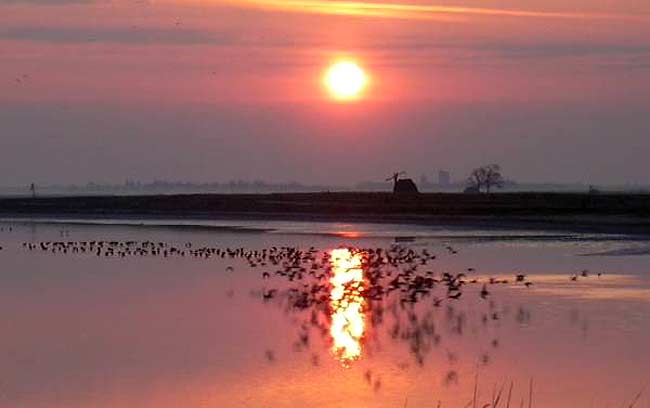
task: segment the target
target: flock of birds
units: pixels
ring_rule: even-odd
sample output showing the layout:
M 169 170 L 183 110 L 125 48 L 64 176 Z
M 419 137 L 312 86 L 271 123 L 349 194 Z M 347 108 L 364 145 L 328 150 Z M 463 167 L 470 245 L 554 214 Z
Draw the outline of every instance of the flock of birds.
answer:
M 347 289 L 354 298 L 361 294 L 364 300 L 364 312 L 375 336 L 382 326 L 389 338 L 406 344 L 417 365 L 424 365 L 427 354 L 443 343 L 443 334 L 463 335 L 471 324 L 470 313 L 461 309 L 459 301 L 469 287 L 475 285 L 478 302 L 485 302 L 485 307 L 476 307 L 474 311 L 480 310 L 479 326 L 486 328 L 493 322 L 498 322 L 512 312 L 508 308 L 500 308 L 493 298 L 492 285 L 531 285 L 525 274 L 516 274 L 513 279 L 479 278 L 474 267 L 460 273 L 436 272 L 430 263 L 438 258 L 426 249 L 419 250 L 396 245 L 386 248 L 348 248 L 351 254 L 360 256 L 364 277 L 362 288 L 355 282 L 349 282 Z M 274 270 L 261 272 L 261 276 L 267 283 L 263 289 L 251 293 L 266 303 L 273 301 L 284 309 L 285 313 L 295 315 L 307 310 L 302 319 L 292 319 L 298 326 L 298 335 L 293 348 L 298 351 L 308 348 L 312 334 L 317 332 L 326 342 L 329 335 L 329 317 L 332 313 L 329 280 L 336 267 L 331 254 L 311 248 L 304 250 L 293 248 L 282 248 L 278 257 L 276 252 L 262 253 L 247 258 L 250 268 L 263 267 L 272 265 Z M 519 324 L 527 324 L 530 320 L 530 312 L 520 306 L 514 315 Z M 497 348 L 501 342 L 496 338 L 489 338 L 487 345 L 491 348 Z M 456 362 L 459 357 L 448 351 L 447 356 L 450 363 Z M 491 359 L 486 351 L 479 360 L 486 365 Z M 441 321 L 434 310 L 445 306 Z M 267 358 L 272 362 L 275 358 L 276 352 L 266 351 Z M 451 247 L 445 247 L 446 253 L 454 255 L 459 252 Z M 450 375 L 447 383 L 454 383 L 455 375 Z M 284 278 L 285 282 L 274 282 L 273 278 Z M 367 348 L 372 342 L 366 342 Z M 318 360 L 312 355 L 312 361 Z
M 423 365 L 431 351 L 444 349 L 444 356 L 452 366 L 458 359 L 458 355 L 449 350 L 450 344 L 443 345 L 445 335 L 460 336 L 467 332 L 474 333 L 483 328 L 486 334 L 478 362 L 487 365 L 491 358 L 488 350 L 499 348 L 501 342 L 491 327 L 498 327 L 506 317 L 512 316 L 519 325 L 527 325 L 531 319 L 530 312 L 523 306 L 511 308 L 498 305 L 495 296 L 498 287 L 522 286 L 529 287 L 533 285 L 525 273 L 514 273 L 510 278 L 482 276 L 472 267 L 456 274 L 442 270 L 444 263 L 434 263 L 440 257 L 427 248 L 419 249 L 394 244 L 386 248 L 346 248 L 351 256 L 358 257 L 363 274 L 363 282 L 349 282 L 345 289 L 363 300 L 363 312 L 369 327 L 368 336 L 378 336 L 381 331 L 394 341 L 405 344 L 417 365 Z M 330 251 L 323 251 L 313 247 L 306 248 L 283 246 L 255 249 L 208 246 L 198 246 L 192 243 L 174 244 L 157 241 L 111 240 L 54 240 L 50 241 L 24 241 L 21 246 L 25 251 L 111 258 L 142 257 L 189 257 L 203 260 L 216 259 L 226 264 L 225 271 L 231 273 L 242 266 L 251 271 L 257 270 L 263 285 L 250 293 L 264 303 L 280 306 L 298 327 L 293 350 L 302 351 L 311 348 L 315 332 L 326 344 L 330 335 L 332 307 L 331 302 L 331 279 L 336 270 L 336 263 Z M 451 368 L 445 377 L 444 383 L 450 385 L 458 382 L 458 374 Z M 584 270 L 571 276 L 568 281 L 591 277 L 590 271 Z M 447 245 L 440 250 L 447 256 L 456 256 L 459 250 Z M 264 354 L 269 362 L 276 360 L 276 351 L 268 350 Z M 315 353 L 310 357 L 314 366 L 319 364 L 319 354 Z M 373 343 L 369 337 L 363 339 L 365 348 L 371 348 Z M 458 302 L 466 298 L 473 303 Z M 378 384 L 373 381 L 372 386 L 378 389 Z
M 145 256 L 176 257 L 189 257 L 207 259 L 243 260 L 252 268 L 262 268 L 261 277 L 266 280 L 276 276 L 285 277 L 289 282 L 314 280 L 311 284 L 305 283 L 309 288 L 296 306 L 327 301 L 329 288 L 327 282 L 332 273 L 333 266 L 330 253 L 317 250 L 314 246 L 306 249 L 285 246 L 251 250 L 243 248 L 225 248 L 213 246 L 194 246 L 190 241 L 180 246 L 158 241 L 133 241 L 103 240 L 69 241 L 54 241 L 23 242 L 22 247 L 29 251 L 38 251 L 56 254 L 86 254 L 101 257 L 141 257 Z M 388 248 L 349 248 L 351 253 L 360 255 L 366 283 L 365 296 L 370 300 L 381 300 L 392 292 L 400 293 L 400 303 L 416 303 L 430 296 L 435 306 L 440 306 L 444 299 L 459 300 L 463 294 L 463 286 L 474 284 L 481 284 L 480 297 L 486 300 L 490 295 L 489 285 L 520 284 L 528 287 L 532 285 L 525 274 L 519 273 L 508 279 L 489 278 L 484 281 L 475 275 L 475 267 L 459 273 L 437 272 L 427 266 L 438 257 L 425 248 L 420 251 L 397 245 Z M 262 298 L 268 300 L 278 293 L 278 289 L 269 289 L 262 294 Z M 454 256 L 459 251 L 448 245 L 445 250 Z M 588 277 L 586 270 L 572 277 L 575 281 L 578 276 Z M 432 295 L 437 288 L 444 288 L 444 294 Z M 235 267 L 228 265 L 225 270 L 232 271 Z
M 86 241 L 53 241 L 23 242 L 21 246 L 29 251 L 38 251 L 56 254 L 88 254 L 100 257 L 142 257 L 146 256 L 153 257 L 157 256 L 164 257 L 190 257 L 206 259 L 213 258 L 223 259 L 246 258 L 254 255 L 255 251 L 247 251 L 243 248 L 224 248 L 203 246 L 194 248 L 192 243 L 188 242 L 182 245 L 175 245 L 158 241 L 143 241 L 91 240 Z

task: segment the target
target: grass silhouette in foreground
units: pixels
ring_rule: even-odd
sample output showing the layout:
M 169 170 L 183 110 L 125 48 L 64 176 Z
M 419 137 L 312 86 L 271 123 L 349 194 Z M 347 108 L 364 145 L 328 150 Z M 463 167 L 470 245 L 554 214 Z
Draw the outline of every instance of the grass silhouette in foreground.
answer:
M 511 380 L 507 389 L 507 395 L 503 393 L 505 392 L 507 382 L 505 382 L 498 387 L 498 392 L 496 384 L 493 388 L 492 393 L 489 401 L 485 402 L 480 402 L 479 393 L 479 376 L 477 371 L 475 376 L 472 399 L 465 404 L 463 408 L 534 408 L 534 379 L 531 377 L 528 383 L 528 391 L 527 395 L 519 400 L 519 405 L 514 405 L 516 404 L 513 400 L 514 381 Z M 645 390 L 645 386 L 631 399 L 629 403 L 623 402 L 620 408 L 633 408 L 637 406 Z M 445 408 L 441 401 L 437 401 L 436 408 Z M 408 398 L 406 398 L 404 404 L 404 408 L 408 408 Z

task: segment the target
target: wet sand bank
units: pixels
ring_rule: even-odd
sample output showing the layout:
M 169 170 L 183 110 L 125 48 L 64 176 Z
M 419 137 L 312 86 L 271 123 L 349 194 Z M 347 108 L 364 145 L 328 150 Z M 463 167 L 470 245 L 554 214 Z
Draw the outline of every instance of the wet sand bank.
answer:
M 650 234 L 650 195 L 634 194 L 608 194 L 522 193 L 472 194 L 428 193 L 413 195 L 396 195 L 389 193 L 340 193 L 325 192 L 298 194 L 205 194 L 183 195 L 11 198 L 0 199 L 0 218 L 38 217 L 43 218 L 191 219 L 232 219 L 399 223 L 518 229 L 544 229 L 635 234 Z

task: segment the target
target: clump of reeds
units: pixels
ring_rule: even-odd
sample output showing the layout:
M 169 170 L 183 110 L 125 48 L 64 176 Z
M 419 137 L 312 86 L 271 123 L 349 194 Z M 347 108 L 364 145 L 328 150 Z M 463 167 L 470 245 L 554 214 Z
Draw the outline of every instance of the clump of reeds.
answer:
M 479 403 L 479 377 L 477 372 L 475 377 L 472 400 L 465 404 L 463 408 L 515 408 L 512 399 L 514 385 L 514 381 L 510 381 L 507 390 L 507 394 L 504 394 L 507 382 L 502 384 L 497 388 L 496 384 L 493 388 L 492 395 L 489 402 L 483 403 Z M 527 398 L 522 397 L 519 404 L 518 408 L 533 408 L 534 385 L 533 378 L 530 378 L 528 385 L 528 391 Z M 645 389 L 641 389 L 631 400 L 629 404 L 624 402 L 621 408 L 635 408 L 643 395 Z M 441 401 L 437 401 L 436 408 L 443 408 Z M 406 408 L 409 399 L 406 399 L 404 406 Z
M 502 406 L 506 408 L 510 408 L 512 403 L 512 394 L 514 385 L 514 381 L 511 381 L 508 388 L 507 396 L 505 398 L 504 395 L 505 383 L 501 385 L 497 391 L 496 386 L 494 386 L 490 402 L 479 405 L 478 396 L 478 371 L 475 376 L 475 381 L 472 401 L 468 402 L 465 406 L 465 408 L 469 408 L 470 406 L 473 408 L 498 408 Z M 529 382 L 529 386 L 527 404 L 527 408 L 533 408 L 533 379 L 531 378 Z M 524 408 L 525 400 L 522 398 L 520 402 L 520 408 Z M 501 405 L 502 401 L 504 405 Z

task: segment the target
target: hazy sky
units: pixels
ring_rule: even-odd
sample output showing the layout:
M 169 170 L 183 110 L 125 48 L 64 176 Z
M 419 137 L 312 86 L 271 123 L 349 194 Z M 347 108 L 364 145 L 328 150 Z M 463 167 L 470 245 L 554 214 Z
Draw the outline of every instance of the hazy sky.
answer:
M 463 179 L 473 166 L 500 162 L 506 175 L 519 180 L 600 183 L 650 183 L 650 0 L 413 0 L 409 2 L 340 2 L 324 0 L 136 1 L 46 0 L 0 0 L 0 185 L 47 183 L 123 182 L 125 178 L 218 181 L 241 178 L 337 184 L 383 179 L 394 170 L 405 170 L 414 177 L 444 168 Z M 334 102 L 321 83 L 326 67 L 342 57 L 356 60 L 371 77 L 366 94 L 351 103 Z

